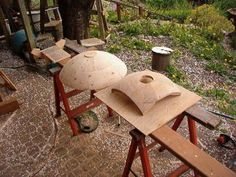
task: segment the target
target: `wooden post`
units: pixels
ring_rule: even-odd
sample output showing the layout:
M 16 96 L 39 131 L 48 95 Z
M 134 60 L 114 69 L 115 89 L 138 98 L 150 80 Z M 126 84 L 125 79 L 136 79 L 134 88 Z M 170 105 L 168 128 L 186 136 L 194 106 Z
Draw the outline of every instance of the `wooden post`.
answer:
M 23 0 L 17 0 L 20 11 L 21 16 L 24 28 L 28 42 L 29 43 L 30 51 L 37 46 L 36 45 L 36 44 L 33 37 L 33 32 L 31 27 L 29 18 L 26 11 L 25 1 Z
M 8 43 L 9 45 L 10 43 L 10 34 L 8 30 L 5 22 L 5 18 L 2 7 L 0 5 L 0 23 L 4 33 L 6 39 Z
M 144 5 L 140 4 L 138 6 L 139 13 L 139 17 L 143 18 L 144 16 L 144 11 L 143 6 Z
M 102 6 L 101 2 L 102 4 L 101 0 L 96 0 L 97 13 L 98 17 L 100 32 L 100 36 L 103 41 L 105 38 L 105 31 L 104 24 L 102 16 Z
M 121 21 L 121 4 L 117 2 L 116 5 L 116 9 L 118 21 Z
M 44 33 L 45 29 L 44 30 L 45 18 L 45 11 L 47 4 L 47 0 L 40 0 L 40 31 Z
M 28 12 L 29 12 L 30 21 L 32 28 L 33 32 L 36 33 L 36 31 L 33 20 L 31 10 L 31 0 L 27 0 L 26 3 Z

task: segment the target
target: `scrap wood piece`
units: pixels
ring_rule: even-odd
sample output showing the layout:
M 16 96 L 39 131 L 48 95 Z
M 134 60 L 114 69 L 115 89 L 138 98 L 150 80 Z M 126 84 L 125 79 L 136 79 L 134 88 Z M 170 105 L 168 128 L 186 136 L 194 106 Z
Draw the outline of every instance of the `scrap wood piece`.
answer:
M 10 112 L 12 112 L 20 108 L 19 105 L 19 104 L 16 98 L 13 97 L 9 99 L 4 101 L 0 102 L 0 115 L 2 115 L 6 114 Z
M 55 63 L 60 61 L 71 57 L 71 55 L 62 49 L 57 46 L 53 46 L 48 48 L 47 48 L 41 51 L 42 54 L 48 59 Z
M 212 113 L 209 112 L 205 110 L 199 106 L 197 105 L 195 105 L 191 107 L 186 110 L 185 113 L 196 121 L 210 129 L 214 129 L 219 125 L 221 121 L 220 118 Z
M 87 38 L 89 39 L 84 39 L 80 41 L 82 46 L 87 47 L 95 47 L 104 45 L 106 43 L 102 40 L 97 38 Z
M 15 85 L 14 84 L 2 70 L 0 70 L 0 78 L 2 78 L 4 82 L 5 83 L 0 83 L 0 85 L 3 85 L 4 87 L 8 87 L 8 88 L 13 90 L 16 91 L 17 89 Z
M 166 125 L 158 129 L 151 134 L 151 137 L 167 149 L 174 155 L 192 169 L 197 171 L 197 173 L 201 176 L 207 177 L 212 176 L 217 177 L 221 177 L 225 176 L 230 177 L 235 177 L 236 175 L 233 171 L 226 167 L 215 159 L 197 147 Z
M 107 130 L 104 130 L 104 132 L 109 133 L 114 135 L 119 136 L 123 138 L 129 138 L 129 137 L 118 133 Z
M 65 39 L 61 39 L 54 44 L 61 49 L 63 49 L 65 45 L 66 41 Z
M 39 58 L 42 58 L 42 54 L 40 49 L 38 48 L 33 48 L 31 52 L 32 55 Z

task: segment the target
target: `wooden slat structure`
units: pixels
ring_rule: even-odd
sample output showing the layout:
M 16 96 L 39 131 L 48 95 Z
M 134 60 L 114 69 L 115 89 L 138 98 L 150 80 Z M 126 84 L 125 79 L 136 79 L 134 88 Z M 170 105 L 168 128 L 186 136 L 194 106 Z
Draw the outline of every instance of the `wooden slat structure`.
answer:
M 5 16 L 2 8 L 0 5 L 0 24 L 3 30 L 3 32 L 8 43 L 9 45 L 10 41 L 10 34 L 7 28 L 5 21 Z
M 30 51 L 34 48 L 36 47 L 36 43 L 35 42 L 33 33 L 31 25 L 29 18 L 27 14 L 26 6 L 25 5 L 25 1 L 23 0 L 17 0 L 20 11 L 21 16 L 23 24 L 24 24 L 24 28 L 26 35 L 29 45 L 30 49 L 28 50 Z
M 121 21 L 121 6 L 130 7 L 128 8 L 138 9 L 139 18 L 140 17 L 144 17 L 144 11 L 145 13 L 144 5 L 140 3 L 141 4 L 136 5 L 121 1 L 122 0 L 106 0 L 109 2 L 115 3 L 116 5 L 116 9 L 118 21 Z
M 151 134 L 151 137 L 166 148 L 169 151 L 193 170 L 197 171 L 198 174 L 204 177 L 235 177 L 236 173 L 235 173 L 207 154 L 196 146 L 191 143 L 185 139 L 180 135 L 167 126 L 163 126 L 155 131 Z
M 41 51 L 41 52 L 44 56 L 50 60 L 55 63 L 71 57 L 71 55 L 62 49 L 57 46 L 53 46 L 51 47 L 50 47 Z
M 0 85 L 4 85 L 2 86 L 7 87 L 13 90 L 17 90 L 16 86 L 14 84 L 2 70 L 0 70 L 0 77 L 4 82 L 5 83 L 0 83 Z

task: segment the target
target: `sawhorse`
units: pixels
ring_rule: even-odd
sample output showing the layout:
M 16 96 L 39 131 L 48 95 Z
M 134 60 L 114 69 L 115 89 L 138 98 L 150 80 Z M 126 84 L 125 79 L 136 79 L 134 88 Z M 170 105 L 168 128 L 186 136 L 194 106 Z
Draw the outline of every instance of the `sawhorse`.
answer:
M 126 163 L 122 177 L 128 177 L 131 167 L 136 155 L 137 147 L 139 150 L 139 154 L 141 159 L 143 171 L 145 177 L 152 177 L 151 169 L 148 157 L 148 149 L 152 148 L 152 147 L 158 143 L 154 142 L 154 143 L 147 146 L 146 147 L 145 139 L 145 135 L 136 129 L 133 130 L 129 132 L 132 137 L 131 143 Z M 195 123 L 195 121 L 190 118 L 188 118 L 188 124 L 190 136 L 190 141 L 195 145 L 197 145 L 197 133 Z M 172 129 L 176 131 L 185 117 L 185 114 L 182 114 L 177 117 Z M 175 171 L 170 176 L 174 174 L 174 176 L 178 176 L 183 173 L 187 171 L 189 169 L 186 165 L 182 165 Z M 162 147 L 158 151 L 162 151 L 166 148 Z M 195 171 L 195 176 L 197 176 L 197 174 Z
M 60 116 L 61 114 L 61 109 L 65 112 L 67 116 L 74 136 L 78 135 L 79 131 L 77 123 L 75 119 L 76 117 L 84 112 L 89 110 L 102 104 L 102 101 L 94 97 L 94 95 L 95 91 L 91 91 L 90 97 L 90 101 L 79 106 L 73 109 L 71 109 L 68 99 L 71 97 L 83 92 L 84 91 L 78 90 L 73 90 L 69 92 L 66 93 L 64 86 L 60 80 L 59 75 L 61 68 L 59 67 L 55 67 L 51 69 L 50 70 L 50 71 L 53 76 L 54 87 L 55 101 L 56 113 L 56 117 Z M 107 106 L 108 111 L 108 115 L 109 117 L 113 115 L 112 111 L 113 110 L 108 107 Z M 62 102 L 64 106 L 64 110 L 61 106 L 60 102 Z
M 199 108 L 195 105 L 187 110 L 183 113 L 177 117 L 172 129 L 165 125 L 151 133 L 150 137 L 156 141 L 147 146 L 146 147 L 145 141 L 145 137 L 142 133 L 135 129 L 130 132 L 132 139 L 126 163 L 123 174 L 123 177 L 128 177 L 134 159 L 140 155 L 141 160 L 144 174 L 145 177 L 152 177 L 152 174 L 148 157 L 148 150 L 158 143 L 162 145 L 159 150 L 162 151 L 166 149 L 183 162 L 185 163 L 174 171 L 167 175 L 170 177 L 174 177 L 179 176 L 190 169 L 190 168 L 194 170 L 194 176 L 201 176 L 206 177 L 211 176 L 220 177 L 224 176 L 231 177 L 235 177 L 236 174 L 233 171 L 229 169 L 197 147 L 197 133 L 196 129 L 195 120 L 199 123 L 209 128 L 214 128 L 220 123 L 219 119 L 215 116 Z M 176 132 L 182 121 L 186 115 L 188 119 L 188 124 L 190 136 L 190 142 L 184 138 Z M 137 147 L 139 150 L 139 154 L 136 154 Z
M 170 177 L 174 177 L 179 176 L 190 169 L 190 168 L 194 170 L 194 177 L 201 176 L 206 177 L 210 176 L 221 177 L 221 176 L 234 177 L 236 176 L 235 172 L 229 169 L 197 147 L 197 132 L 195 122 L 194 120 L 209 128 L 209 127 L 213 128 L 217 126 L 220 122 L 218 118 L 211 114 L 195 106 L 194 106 L 177 117 L 172 129 L 165 125 L 152 133 L 151 133 L 150 137 L 156 141 L 147 146 L 146 147 L 145 141 L 145 137 L 142 133 L 135 129 L 130 132 L 132 139 L 126 163 L 122 177 L 128 177 L 133 161 L 140 154 L 144 175 L 146 177 L 152 177 L 150 165 L 148 157 L 148 150 L 158 143 L 162 145 L 159 150 L 162 151 L 166 149 L 169 151 L 179 159 L 186 164 L 182 165 L 174 171 L 167 175 Z M 188 119 L 188 124 L 190 136 L 190 142 L 184 138 L 176 132 L 182 121 L 186 115 Z M 204 116 L 210 119 L 209 120 L 205 120 L 198 116 Z M 138 147 L 139 149 L 139 154 L 135 154 Z M 199 112 L 193 112 L 193 110 L 197 111 Z

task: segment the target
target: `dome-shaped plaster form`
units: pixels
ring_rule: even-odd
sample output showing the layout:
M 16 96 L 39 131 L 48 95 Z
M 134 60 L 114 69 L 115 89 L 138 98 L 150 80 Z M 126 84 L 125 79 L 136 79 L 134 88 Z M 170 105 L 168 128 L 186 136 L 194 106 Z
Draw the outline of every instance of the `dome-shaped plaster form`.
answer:
M 127 74 L 127 68 L 124 62 L 122 62 L 119 58 L 114 55 L 107 52 L 94 50 L 95 51 L 87 51 L 75 56 L 69 61 L 66 64 L 62 69 L 60 73 L 60 79 L 62 83 L 72 88 L 83 90 L 97 90 L 105 88 L 117 82 Z

